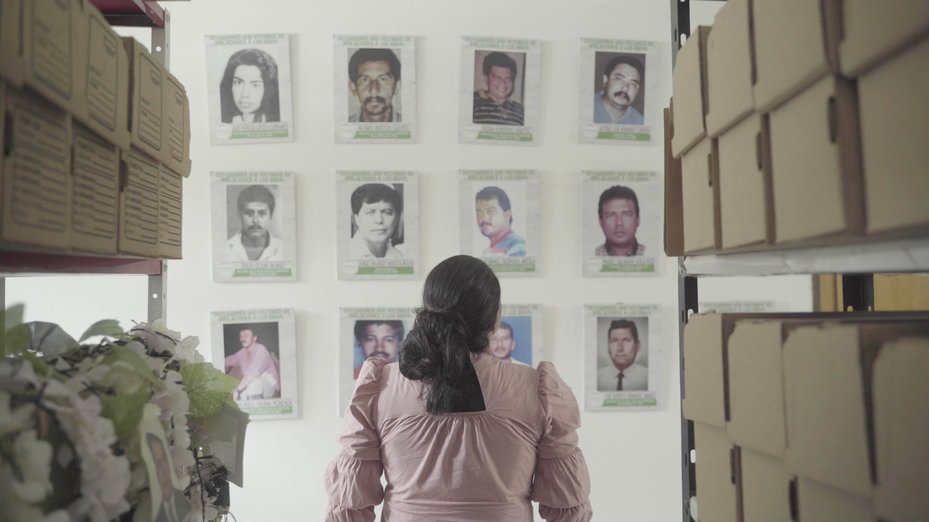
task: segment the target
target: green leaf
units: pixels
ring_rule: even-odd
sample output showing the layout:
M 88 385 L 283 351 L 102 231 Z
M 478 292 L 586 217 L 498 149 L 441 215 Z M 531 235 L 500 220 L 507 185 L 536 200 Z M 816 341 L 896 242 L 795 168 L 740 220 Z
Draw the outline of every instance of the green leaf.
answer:
M 11 306 L 5 310 L 2 324 L 5 330 L 21 324 L 24 313 L 24 304 L 17 304 Z
M 125 332 L 119 325 L 118 321 L 111 319 L 105 319 L 96 322 L 87 329 L 79 340 L 80 343 L 91 337 L 97 336 L 120 337 Z
M 32 337 L 31 332 L 28 326 L 23 324 L 18 324 L 6 330 L 4 337 L 4 355 L 18 354 L 26 350 Z
M 209 416 L 218 413 L 222 408 L 223 404 L 232 401 L 231 393 L 238 384 L 238 380 L 225 374 L 214 367 L 208 362 L 186 364 L 182 365 L 181 372 L 185 388 L 189 396 L 191 408 L 189 415 L 195 417 Z
M 152 371 L 143 357 L 130 349 L 124 346 L 115 345 L 110 352 L 104 358 L 100 363 L 111 366 L 119 362 L 129 366 L 132 371 L 148 381 L 153 383 L 161 379 Z
M 41 358 L 30 352 L 24 351 L 22 354 L 23 359 L 32 365 L 34 372 L 38 375 L 48 377 L 52 375 L 53 371 L 52 367 Z
M 117 437 L 122 441 L 127 442 L 128 437 L 132 435 L 141 420 L 145 404 L 149 403 L 150 395 L 149 389 L 142 387 L 136 393 L 120 395 L 105 395 L 101 398 L 102 408 L 102 415 L 112 420 Z

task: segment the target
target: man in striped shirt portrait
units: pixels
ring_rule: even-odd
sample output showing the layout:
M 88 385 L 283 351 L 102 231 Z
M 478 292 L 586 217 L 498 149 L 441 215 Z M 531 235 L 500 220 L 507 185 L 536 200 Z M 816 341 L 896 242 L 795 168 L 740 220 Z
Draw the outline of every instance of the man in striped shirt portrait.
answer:
M 472 120 L 474 124 L 482 124 L 520 126 L 524 126 L 524 106 L 518 101 L 510 99 L 513 94 L 517 76 L 517 62 L 511 55 L 524 55 L 524 53 L 508 53 L 493 51 L 485 55 L 482 64 L 482 70 L 486 87 L 475 89 L 473 99 L 473 115 Z

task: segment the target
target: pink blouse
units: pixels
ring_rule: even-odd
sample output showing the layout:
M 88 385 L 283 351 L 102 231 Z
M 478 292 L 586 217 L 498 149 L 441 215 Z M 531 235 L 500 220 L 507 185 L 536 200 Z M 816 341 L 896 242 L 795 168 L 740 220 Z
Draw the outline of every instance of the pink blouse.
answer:
M 593 516 L 588 499 L 590 486 L 587 465 L 576 441 L 580 418 L 577 402 L 572 392 L 548 361 L 539 364 L 538 370 L 502 361 L 484 353 L 472 359 L 487 410 L 434 416 L 426 412 L 420 392 L 422 383 L 403 378 L 396 363 L 386 364 L 376 357 L 364 362 L 351 402 L 347 409 L 340 441 L 343 448 L 327 470 L 325 480 L 330 499 L 326 520 L 330 522 L 373 522 L 374 506 L 384 501 L 382 520 L 392 522 L 423 522 L 532 521 L 531 501 L 539 502 L 541 517 L 553 522 L 588 522 Z M 380 477 L 383 471 L 388 486 L 382 490 Z

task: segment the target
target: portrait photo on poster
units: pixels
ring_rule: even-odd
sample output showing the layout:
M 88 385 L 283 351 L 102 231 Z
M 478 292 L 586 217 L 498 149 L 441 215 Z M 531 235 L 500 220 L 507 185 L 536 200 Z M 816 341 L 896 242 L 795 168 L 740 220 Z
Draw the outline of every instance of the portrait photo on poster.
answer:
M 584 171 L 582 175 L 583 183 L 583 242 L 582 246 L 583 274 L 587 276 L 647 275 L 656 273 L 661 252 L 661 221 L 660 178 L 657 172 L 593 171 Z
M 404 234 L 403 214 L 404 204 L 404 183 L 366 183 L 360 185 L 352 191 L 350 204 L 351 208 L 350 225 L 351 234 L 349 256 L 354 259 L 375 258 L 404 258 L 408 256 L 403 252 Z
M 641 223 L 641 212 L 637 194 L 633 188 L 623 185 L 617 184 L 610 186 L 601 192 L 598 200 L 597 215 L 604 242 L 595 249 L 594 254 L 599 257 L 635 257 L 644 255 L 646 245 L 640 242 L 637 236 L 638 230 Z
M 533 345 L 532 326 L 533 316 L 502 316 L 499 326 L 490 337 L 489 350 L 491 355 L 501 360 L 524 366 L 533 366 L 537 361 L 533 361 Z
M 526 52 L 474 50 L 474 87 L 471 123 L 482 125 L 494 125 L 523 126 L 525 121 L 524 97 L 526 70 Z
M 648 347 L 649 317 L 598 317 L 597 322 L 597 391 L 605 392 L 612 391 L 649 391 Z
M 359 319 L 354 321 L 353 330 L 353 379 L 357 377 L 365 360 L 371 357 L 376 357 L 388 363 L 397 362 L 399 347 L 412 325 L 410 320 L 390 319 Z
M 292 418 L 297 416 L 299 395 L 297 377 L 296 334 L 294 309 L 253 309 L 249 310 L 211 311 L 212 364 L 238 381 L 232 393 L 235 402 L 253 421 Z
M 226 231 L 228 239 L 226 243 L 226 260 L 234 262 L 251 261 L 283 261 L 288 258 L 286 251 L 287 247 L 282 239 L 283 235 L 280 213 L 276 212 L 280 191 L 278 186 L 273 184 L 251 184 L 247 185 L 231 184 L 226 186 Z
M 211 144 L 217 145 L 283 141 L 292 141 L 292 111 L 289 37 L 285 34 L 240 34 L 236 35 L 206 35 L 206 45 Z
M 522 257 L 527 255 L 526 229 L 528 212 L 526 202 L 525 183 L 499 181 L 486 183 L 473 181 L 471 187 L 475 225 L 472 229 L 472 255 L 479 257 Z
M 460 253 L 480 258 L 500 276 L 530 276 L 537 274 L 537 251 L 539 239 L 539 198 L 540 184 L 538 172 L 529 169 L 521 170 L 459 170 L 459 233 Z
M 337 239 L 338 275 L 340 279 L 414 279 L 417 273 L 419 251 L 418 234 L 418 174 L 410 171 L 337 171 Z
M 221 121 L 228 124 L 239 123 L 264 123 L 281 121 L 278 66 L 277 61 L 271 54 L 263 50 L 254 48 L 245 48 L 234 52 L 227 61 L 219 87 L 221 114 Z
M 335 143 L 411 143 L 416 141 L 416 37 L 407 35 L 345 34 L 333 34 L 333 135 Z
M 233 393 L 233 399 L 238 400 L 248 400 L 280 398 L 282 388 L 280 358 L 280 345 L 279 326 L 277 322 L 223 323 L 224 372 L 240 381 Z
M 402 64 L 399 49 L 370 47 L 350 47 L 345 50 L 348 54 L 348 65 L 347 69 L 348 79 L 348 121 L 355 123 L 402 123 Z
M 591 143 L 629 145 L 649 145 L 653 143 L 654 116 L 657 110 L 658 80 L 662 62 L 661 45 L 659 42 L 581 38 L 581 59 L 577 122 L 579 143 Z
M 506 145 L 532 145 L 539 125 L 540 87 L 541 42 L 537 40 L 488 37 L 463 36 L 460 56 L 458 126 L 459 143 L 480 143 Z
M 645 97 L 646 54 L 642 53 L 610 52 L 596 51 L 594 63 L 594 97 L 592 118 L 594 123 L 617 125 L 644 125 Z
M 215 282 L 272 281 L 290 281 L 296 279 L 296 259 L 295 176 L 290 172 L 211 172 L 211 211 L 212 275 Z
M 339 341 L 336 347 L 338 364 L 338 415 L 343 414 L 348 403 L 358 377 L 366 360 L 373 357 L 388 363 L 398 362 L 399 348 L 413 326 L 415 315 L 412 307 L 378 308 L 359 308 L 340 308 Z

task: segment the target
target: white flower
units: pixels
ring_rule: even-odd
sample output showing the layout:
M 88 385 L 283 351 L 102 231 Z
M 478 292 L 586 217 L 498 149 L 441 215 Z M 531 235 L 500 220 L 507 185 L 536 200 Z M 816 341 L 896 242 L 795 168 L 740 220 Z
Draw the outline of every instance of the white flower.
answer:
M 195 363 L 203 362 L 203 357 L 196 349 L 199 345 L 199 338 L 195 336 L 188 336 L 180 341 L 175 348 L 175 353 L 177 358 L 183 361 Z
M 57 510 L 49 514 L 46 514 L 41 520 L 41 522 L 70 522 L 71 518 L 67 510 Z
M 22 480 L 14 479 L 10 484 L 16 496 L 26 502 L 34 504 L 42 501 L 52 490 L 52 485 L 50 480 L 52 448 L 48 442 L 37 438 L 37 432 L 31 429 L 20 432 L 14 441 L 12 453 L 13 463 L 19 470 L 22 476 Z

